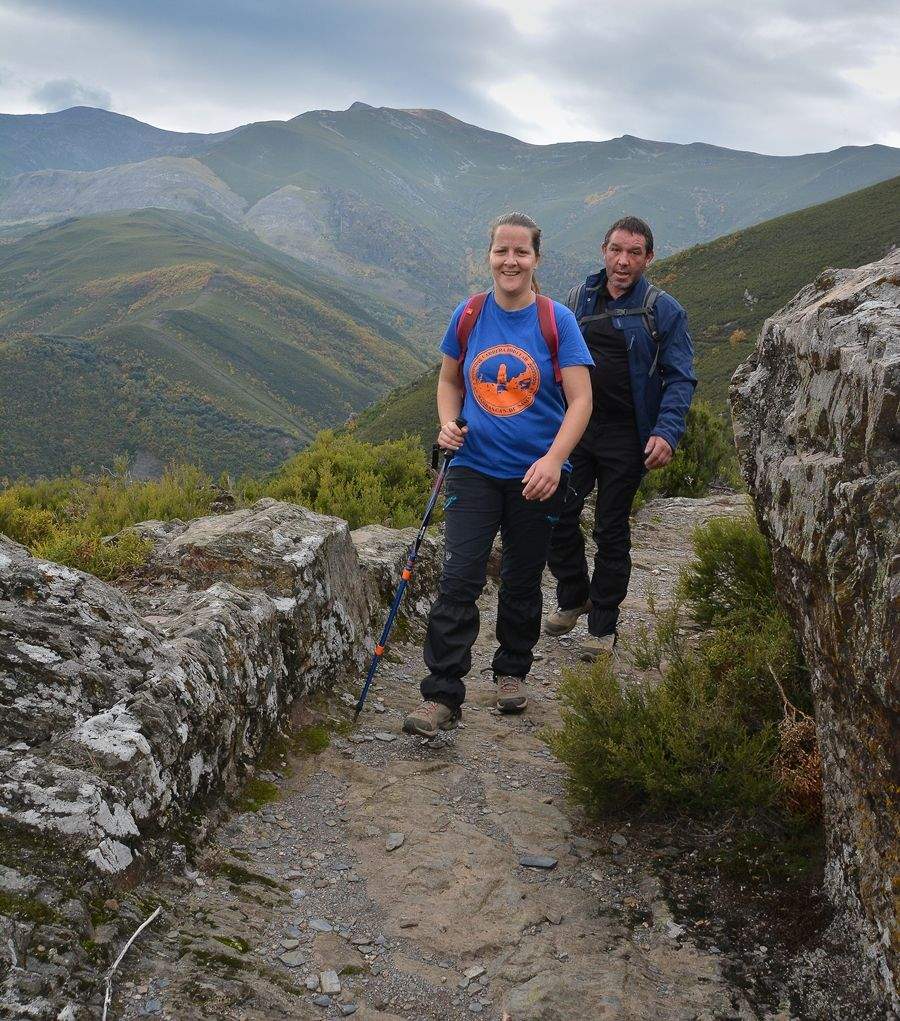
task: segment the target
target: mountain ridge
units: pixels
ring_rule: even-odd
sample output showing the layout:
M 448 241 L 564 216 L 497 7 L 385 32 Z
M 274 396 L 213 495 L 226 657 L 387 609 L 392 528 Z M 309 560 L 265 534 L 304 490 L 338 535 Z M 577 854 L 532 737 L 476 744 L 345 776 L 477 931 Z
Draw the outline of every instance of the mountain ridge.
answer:
M 600 219 L 608 223 L 624 213 L 637 213 L 653 224 L 661 257 L 759 221 L 833 198 L 900 173 L 900 151 L 885 146 L 843 147 L 833 152 L 798 156 L 772 156 L 697 143 L 660 142 L 626 134 L 613 139 L 534 145 L 427 108 L 393 109 L 356 102 L 344 111 L 311 110 L 287 120 L 257 121 L 216 135 L 174 134 L 118 115 L 79 107 L 59 115 L 30 115 L 33 123 L 90 120 L 151 134 L 122 142 L 151 155 L 98 169 L 37 169 L 0 181 L 0 236 L 15 237 L 55 219 L 144 207 L 168 207 L 185 212 L 216 212 L 257 233 L 262 240 L 363 290 L 414 309 L 439 310 L 449 295 L 483 283 L 487 223 L 508 208 L 526 209 L 545 228 L 544 280 L 557 289 L 595 256 Z M 0 172 L 15 157 L 0 118 Z M 103 162 L 122 149 L 103 139 L 93 162 Z M 89 138 L 67 161 L 85 163 Z

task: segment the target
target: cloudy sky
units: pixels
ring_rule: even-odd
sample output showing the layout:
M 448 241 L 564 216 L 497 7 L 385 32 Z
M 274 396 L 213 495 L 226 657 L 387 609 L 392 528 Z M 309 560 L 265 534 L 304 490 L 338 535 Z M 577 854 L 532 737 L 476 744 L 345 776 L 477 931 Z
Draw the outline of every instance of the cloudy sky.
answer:
M 0 113 L 42 113 L 77 105 L 101 106 L 170 129 L 211 132 L 256 120 L 288 118 L 311 108 L 343 109 L 357 99 L 378 106 L 437 107 L 465 120 L 537 143 L 607 138 L 625 133 L 675 142 L 701 141 L 769 153 L 792 154 L 876 142 L 900 146 L 900 21 L 895 0 L 634 0 L 630 3 L 576 0 L 454 0 L 453 4 L 423 0 L 0 0 Z

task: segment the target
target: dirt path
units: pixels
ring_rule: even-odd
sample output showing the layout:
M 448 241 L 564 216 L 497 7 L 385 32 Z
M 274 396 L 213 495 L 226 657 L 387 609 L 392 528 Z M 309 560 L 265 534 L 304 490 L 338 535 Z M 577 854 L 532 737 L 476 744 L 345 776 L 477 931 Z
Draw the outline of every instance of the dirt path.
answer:
M 249 793 L 278 795 L 263 807 L 231 816 L 198 851 L 196 872 L 180 864 L 146 881 L 136 894 L 165 903 L 165 915 L 134 950 L 118 983 L 112 1018 L 308 1019 L 350 1016 L 367 1021 L 480 1018 L 513 1021 L 570 1021 L 581 1018 L 686 1021 L 758 1017 L 723 976 L 720 956 L 697 945 L 688 929 L 676 922 L 648 861 L 626 825 L 584 829 L 580 814 L 565 798 L 563 772 L 540 740 L 540 728 L 558 723 L 557 687 L 563 666 L 574 662 L 573 639 L 542 639 L 530 687 L 530 709 L 524 717 L 501 717 L 492 708 L 491 660 L 496 590 L 487 588 L 463 726 L 450 737 L 427 743 L 399 732 L 403 716 L 417 701 L 422 652 L 416 643 L 393 646 L 358 730 L 332 734 L 329 746 L 317 753 L 293 751 L 272 762 Z M 690 554 L 689 532 L 703 518 L 744 510 L 741 498 L 723 497 L 697 501 L 658 501 L 642 510 L 634 527 L 635 571 L 623 621 L 627 628 L 647 619 L 647 594 L 670 599 L 678 569 Z M 307 720 L 349 719 L 350 711 L 336 696 L 332 704 L 307 710 Z M 546 859 L 544 868 L 522 864 L 526 854 Z M 300 733 L 308 744 L 322 732 L 308 728 Z

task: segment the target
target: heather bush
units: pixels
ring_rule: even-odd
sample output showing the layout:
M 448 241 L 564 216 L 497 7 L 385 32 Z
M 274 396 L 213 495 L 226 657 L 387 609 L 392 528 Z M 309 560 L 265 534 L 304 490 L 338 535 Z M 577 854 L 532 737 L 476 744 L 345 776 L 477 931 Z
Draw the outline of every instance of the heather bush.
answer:
M 266 496 L 295 502 L 316 511 L 345 518 L 353 529 L 374 522 L 398 528 L 419 524 L 431 483 L 424 453 L 416 439 L 407 438 L 376 444 L 361 442 L 351 434 L 338 435 L 326 430 L 319 434 L 310 446 L 286 463 L 275 476 L 265 481 L 245 483 L 241 495 L 246 500 Z
M 641 628 L 626 646 L 636 668 L 662 668 L 663 678 L 655 686 L 632 677 L 620 684 L 606 662 L 567 671 L 560 691 L 562 727 L 546 736 L 552 749 L 568 767 L 570 790 L 591 814 L 598 815 L 629 803 L 702 812 L 726 810 L 747 814 L 771 810 L 815 818 L 820 784 L 808 675 L 794 634 L 776 599 L 769 550 L 753 519 L 713 519 L 694 533 L 695 562 L 682 578 L 674 606 L 654 610 L 655 629 Z M 691 648 L 680 625 L 681 598 L 696 620 L 709 628 Z

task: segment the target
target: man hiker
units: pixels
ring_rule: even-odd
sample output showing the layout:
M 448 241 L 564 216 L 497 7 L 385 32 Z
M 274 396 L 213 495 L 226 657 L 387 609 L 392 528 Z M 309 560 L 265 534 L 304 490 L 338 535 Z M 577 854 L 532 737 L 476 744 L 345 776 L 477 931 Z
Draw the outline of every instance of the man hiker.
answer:
M 631 568 L 629 516 L 633 500 L 644 473 L 668 464 L 683 433 L 696 381 L 693 371 L 693 349 L 684 309 L 672 296 L 650 284 L 643 275 L 655 255 L 651 228 L 642 219 L 630 216 L 617 220 L 607 231 L 602 248 L 604 267 L 571 290 L 567 303 L 575 314 L 596 367 L 592 370 L 593 410 L 589 425 L 569 458 L 573 467 L 568 498 L 552 533 L 548 564 L 557 582 L 558 609 L 545 621 L 545 634 L 558 636 L 569 632 L 586 612 L 589 635 L 578 651 L 587 661 L 612 652 L 616 639 L 620 604 L 626 596 Z M 597 493 L 594 533 L 596 544 L 593 575 L 589 577 L 580 522 L 581 509 L 596 483 Z

